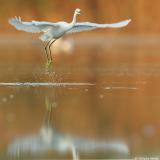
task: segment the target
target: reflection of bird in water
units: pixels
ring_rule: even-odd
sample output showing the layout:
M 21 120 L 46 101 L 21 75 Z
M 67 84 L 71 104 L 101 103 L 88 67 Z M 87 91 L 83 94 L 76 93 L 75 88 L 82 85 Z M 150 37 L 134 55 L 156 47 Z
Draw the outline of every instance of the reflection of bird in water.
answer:
M 46 153 L 50 151 L 55 151 L 61 154 L 68 153 L 68 151 L 71 151 L 74 160 L 78 160 L 79 158 L 79 154 L 82 153 L 91 153 L 99 151 L 101 152 L 105 152 L 109 151 L 124 155 L 127 155 L 129 152 L 128 146 L 123 141 L 117 140 L 100 141 L 96 140 L 91 140 L 83 138 L 81 138 L 62 133 L 58 131 L 53 127 L 51 123 L 52 110 L 55 106 L 56 108 L 56 103 L 51 103 L 47 97 L 46 102 L 46 106 L 47 110 L 46 115 L 43 126 L 42 126 L 37 134 L 30 135 L 23 138 L 17 138 L 14 142 L 10 144 L 8 150 L 9 154 L 13 156 L 17 156 L 21 155 L 25 153 L 36 154 L 41 154 Z
M 77 15 L 81 14 L 80 13 L 80 9 L 76 9 L 74 13 L 73 19 L 71 23 L 63 22 L 59 22 L 55 23 L 42 21 L 41 22 L 37 21 L 27 22 L 23 22 L 20 17 L 18 18 L 13 18 L 9 19 L 9 23 L 15 27 L 16 29 L 26 31 L 26 32 L 39 33 L 43 32 L 44 34 L 39 38 L 43 41 L 47 42 L 46 47 L 45 45 L 46 55 L 48 64 L 49 66 L 52 62 L 51 50 L 51 46 L 54 42 L 65 34 L 82 31 L 91 30 L 99 28 L 118 28 L 126 26 L 132 20 L 127 20 L 116 23 L 110 24 L 100 24 L 87 22 L 77 23 L 76 20 Z M 49 49 L 49 55 L 48 53 L 47 49 L 48 51 Z
M 16 156 L 17 155 L 21 155 L 25 153 L 37 154 L 41 154 L 46 153 L 50 151 L 55 151 L 62 154 L 66 153 L 69 151 L 73 152 L 72 153 L 73 159 L 75 160 L 79 159 L 79 154 L 81 153 L 85 153 L 104 152 L 108 152 L 117 153 L 123 155 L 127 155 L 129 154 L 129 150 L 127 144 L 126 145 L 123 141 L 117 140 L 110 140 L 106 141 L 106 140 L 101 141 L 85 139 L 63 134 L 55 130 L 54 128 L 46 126 L 44 126 L 40 129 L 39 133 L 33 135 L 27 136 L 24 138 L 20 138 L 16 139 L 13 143 L 9 145 L 9 154 L 12 155 Z

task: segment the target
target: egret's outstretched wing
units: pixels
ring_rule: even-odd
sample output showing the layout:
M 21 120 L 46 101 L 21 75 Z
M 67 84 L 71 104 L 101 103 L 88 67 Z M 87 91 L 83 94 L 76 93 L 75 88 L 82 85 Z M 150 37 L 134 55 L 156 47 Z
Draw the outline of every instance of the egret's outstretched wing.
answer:
M 117 23 L 109 24 L 100 24 L 87 22 L 81 23 L 75 23 L 77 24 L 66 33 L 69 33 L 78 32 L 82 31 L 91 30 L 99 28 L 119 28 L 129 25 L 127 24 L 131 21 L 130 19 L 128 20 L 122 21 Z
M 14 18 L 9 19 L 9 23 L 15 27 L 16 29 L 21 30 L 28 32 L 37 33 L 43 32 L 47 32 L 51 27 L 52 29 L 57 27 L 59 26 L 55 23 L 47 22 L 40 22 L 36 21 L 28 22 L 23 22 L 19 16 L 18 18 L 16 17 Z

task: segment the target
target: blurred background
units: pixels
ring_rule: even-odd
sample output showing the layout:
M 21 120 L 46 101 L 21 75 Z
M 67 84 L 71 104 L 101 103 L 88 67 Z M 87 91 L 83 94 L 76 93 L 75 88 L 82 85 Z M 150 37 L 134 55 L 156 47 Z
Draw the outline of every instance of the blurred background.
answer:
M 145 35 L 152 34 L 157 35 L 160 29 L 159 16 L 159 0 L 154 0 L 154 4 L 152 1 L 138 0 L 114 0 L 116 1 L 108 0 L 79 0 L 81 1 L 67 0 L 69 1 L 63 0 L 60 1 L 56 0 L 31 0 L 25 1 L 21 0 L 5 1 L 1 0 L 1 16 L 0 14 L 1 21 L 1 30 L 2 34 L 10 32 L 13 33 L 17 32 L 10 26 L 7 23 L 8 18 L 15 16 L 21 16 L 24 20 L 28 21 L 35 20 L 43 20 L 56 22 L 57 21 L 66 21 L 70 22 L 72 18 L 75 8 L 80 8 L 82 11 L 82 15 L 77 19 L 80 21 L 90 21 L 100 23 L 110 23 L 130 18 L 132 19 L 132 24 L 124 30 L 115 30 L 116 34 L 118 33 L 129 34 L 141 34 Z M 113 33 L 110 30 L 109 33 Z
M 88 139 L 116 141 L 117 139 L 123 141 L 127 149 L 127 155 L 122 151 L 123 147 L 117 143 L 113 144 L 120 146 L 120 151 L 115 147 L 111 153 L 105 152 L 108 155 L 91 154 L 90 158 L 132 158 L 140 156 L 149 156 L 156 157 L 160 156 L 159 151 L 160 143 L 159 139 L 160 133 L 160 118 L 159 114 L 160 110 L 160 84 L 160 14 L 159 10 L 160 2 L 159 0 L 148 1 L 144 0 L 42 0 L 16 0 L 8 1 L 0 0 L 0 106 L 0 156 L 7 160 L 8 147 L 18 138 L 26 138 L 26 136 L 36 134 L 42 126 L 42 122 L 46 112 L 46 108 L 45 97 L 49 97 L 51 102 L 57 105 L 52 115 L 53 128 L 57 129 L 64 135 L 69 134 Z M 8 24 L 8 19 L 15 16 L 20 16 L 25 21 L 52 21 L 50 22 L 62 21 L 71 22 L 75 8 L 80 8 L 82 13 L 78 18 L 79 22 L 87 21 L 101 23 L 112 23 L 128 19 L 132 20 L 128 26 L 118 29 L 104 29 L 67 35 L 62 39 L 57 41 L 52 47 L 52 55 L 54 59 L 54 64 L 53 71 L 49 73 L 45 71 L 45 63 L 44 44 L 38 39 L 38 35 L 16 30 L 15 28 Z M 61 84 L 55 87 L 34 86 L 34 83 L 39 84 L 39 82 L 48 84 L 48 82 Z M 12 152 L 17 152 L 24 145 L 21 140 L 21 145 L 11 145 Z M 18 83 L 31 82 L 29 86 L 22 86 Z M 63 86 L 61 83 L 67 83 L 70 85 Z
M 19 0 L 6 1 L 0 0 L 1 6 L 1 16 L 0 14 L 1 22 L 1 33 L 8 33 L 6 31 L 14 33 L 16 31 L 6 23 L 9 18 L 15 16 L 21 16 L 24 20 L 28 21 L 35 20 L 58 21 L 62 20 L 71 21 L 72 16 L 75 8 L 80 8 L 82 11 L 82 15 L 77 18 L 81 21 L 95 21 L 99 23 L 112 23 L 112 22 L 130 18 L 132 19 L 132 25 L 129 26 L 129 28 L 125 29 L 125 34 L 156 34 L 156 36 L 160 29 L 159 16 L 159 0 L 154 0 L 154 4 L 152 1 L 138 0 L 114 0 L 116 1 L 108 0 L 87 0 L 89 1 L 83 0 L 77 1 L 71 0 L 65 1 L 67 0 L 63 0 L 59 1 L 57 0 L 50 1 L 52 0 L 29 0 L 27 1 Z M 124 30 L 116 30 L 116 32 L 120 32 L 124 33 Z

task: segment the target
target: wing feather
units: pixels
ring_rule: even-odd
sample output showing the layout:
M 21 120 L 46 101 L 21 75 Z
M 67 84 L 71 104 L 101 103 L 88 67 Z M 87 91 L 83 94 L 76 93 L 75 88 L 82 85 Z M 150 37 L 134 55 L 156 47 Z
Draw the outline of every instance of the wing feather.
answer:
M 76 23 L 77 24 L 66 33 L 71 33 L 83 31 L 91 30 L 99 28 L 119 28 L 127 26 L 131 20 L 130 19 L 128 20 L 122 21 L 117 23 L 107 24 L 102 24 L 92 23 L 88 22 Z
M 34 33 L 47 32 L 50 28 L 54 28 L 53 29 L 58 27 L 59 26 L 55 23 L 47 22 L 41 22 L 37 21 L 27 22 L 22 21 L 20 17 L 16 18 L 18 17 L 13 18 L 9 19 L 9 23 L 16 28 L 16 29 L 21 30 L 28 32 Z

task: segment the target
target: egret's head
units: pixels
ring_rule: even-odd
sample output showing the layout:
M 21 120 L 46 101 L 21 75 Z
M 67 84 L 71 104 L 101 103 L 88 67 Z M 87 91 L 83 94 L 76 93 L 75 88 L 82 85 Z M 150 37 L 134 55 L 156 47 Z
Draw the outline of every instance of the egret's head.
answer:
M 75 11 L 76 14 L 79 15 L 81 14 L 81 11 L 78 7 Z

